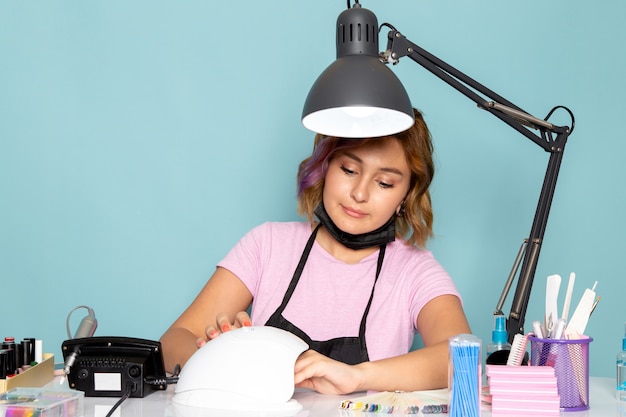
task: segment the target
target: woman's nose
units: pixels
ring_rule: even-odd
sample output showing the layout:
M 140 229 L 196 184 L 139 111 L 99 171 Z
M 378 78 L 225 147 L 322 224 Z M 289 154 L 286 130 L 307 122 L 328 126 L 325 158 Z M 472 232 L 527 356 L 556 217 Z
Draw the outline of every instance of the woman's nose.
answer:
M 369 194 L 365 181 L 358 181 L 355 185 L 353 189 L 352 188 L 351 196 L 355 201 L 359 202 L 363 202 L 367 201 Z

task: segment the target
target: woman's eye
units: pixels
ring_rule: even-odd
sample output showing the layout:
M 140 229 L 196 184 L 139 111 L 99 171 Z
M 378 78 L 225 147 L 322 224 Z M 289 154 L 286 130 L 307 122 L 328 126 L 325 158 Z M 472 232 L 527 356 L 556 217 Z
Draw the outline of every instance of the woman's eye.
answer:
M 349 169 L 342 165 L 341 164 L 341 169 L 345 174 L 350 175 L 354 175 L 355 173 L 355 171 Z
M 386 183 L 381 181 L 379 181 L 379 186 L 384 189 L 391 188 L 394 186 L 391 184 Z

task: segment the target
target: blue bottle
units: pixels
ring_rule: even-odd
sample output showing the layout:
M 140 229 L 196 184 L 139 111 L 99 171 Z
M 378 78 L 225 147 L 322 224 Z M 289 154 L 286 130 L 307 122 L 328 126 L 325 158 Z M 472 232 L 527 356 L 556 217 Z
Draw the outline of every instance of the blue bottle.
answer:
M 494 316 L 494 329 L 492 332 L 492 341 L 487 346 L 486 353 L 486 357 L 489 358 L 493 353 L 504 350 L 511 351 L 511 345 L 508 341 L 508 335 L 506 331 L 505 319 L 504 315 L 499 314 Z M 502 358 L 503 362 L 501 364 L 506 364 L 506 356 Z
M 616 396 L 618 400 L 622 401 L 626 401 L 626 322 L 625 327 L 624 337 L 622 340 L 622 350 L 617 355 L 617 360 L 616 364 L 617 366 L 616 385 Z

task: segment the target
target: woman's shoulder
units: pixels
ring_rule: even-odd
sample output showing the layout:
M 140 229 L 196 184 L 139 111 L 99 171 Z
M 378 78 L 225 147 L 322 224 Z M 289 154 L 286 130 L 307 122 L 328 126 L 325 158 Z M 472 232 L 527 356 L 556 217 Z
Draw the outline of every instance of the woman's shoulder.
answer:
M 401 239 L 397 239 L 387 246 L 388 257 L 393 260 L 393 264 L 409 269 L 414 268 L 430 268 L 432 267 L 441 268 L 441 265 L 430 250 L 414 246 Z
M 398 256 L 412 257 L 419 258 L 431 258 L 434 256 L 430 250 L 416 247 L 416 246 L 409 243 L 405 240 L 400 238 L 395 238 L 397 239 L 388 245 L 388 250 L 389 250 Z
M 438 261 L 430 250 L 418 248 L 412 245 L 407 244 L 401 240 L 396 240 L 388 246 L 389 257 L 388 255 L 387 271 L 399 280 L 402 276 L 410 286 L 423 289 L 434 286 L 439 288 L 443 282 L 448 282 L 452 285 L 450 276 L 442 264 Z
M 311 227 L 309 223 L 303 222 L 266 222 L 258 225 L 248 232 L 240 242 L 246 247 L 255 248 L 250 250 L 266 254 L 268 257 L 277 259 L 284 256 L 296 256 L 295 253 L 299 251 L 301 253 L 307 241 L 311 234 Z
M 306 222 L 299 222 L 293 221 L 291 222 L 266 222 L 258 225 L 251 230 L 251 233 L 258 235 L 262 235 L 274 238 L 279 237 L 286 237 L 290 239 L 296 238 L 297 236 L 304 235 L 308 237 L 311 233 L 311 225 Z

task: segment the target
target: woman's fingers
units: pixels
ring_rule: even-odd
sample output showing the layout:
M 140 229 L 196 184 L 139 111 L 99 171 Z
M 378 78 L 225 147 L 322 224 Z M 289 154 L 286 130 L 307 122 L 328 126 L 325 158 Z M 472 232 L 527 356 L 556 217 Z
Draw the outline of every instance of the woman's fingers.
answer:
M 205 330 L 205 335 L 206 333 L 207 340 L 211 340 L 216 338 L 217 337 L 221 334 L 213 325 L 209 325 Z
M 234 322 L 230 321 L 226 313 L 221 313 L 216 316 L 216 323 L 217 327 L 213 325 L 206 326 L 205 332 L 207 339 L 198 339 L 197 344 L 200 347 L 205 344 L 207 340 L 213 340 L 221 334 L 234 329 L 242 327 L 249 327 L 253 325 L 248 314 L 244 311 L 236 313 Z
M 218 326 L 219 332 L 224 333 L 232 329 L 233 327 L 226 313 L 220 313 L 216 316 L 216 321 Z
M 243 311 L 238 313 L 237 314 L 235 318 L 235 326 L 238 327 L 248 327 L 252 326 L 252 323 L 250 318 L 247 312 Z

